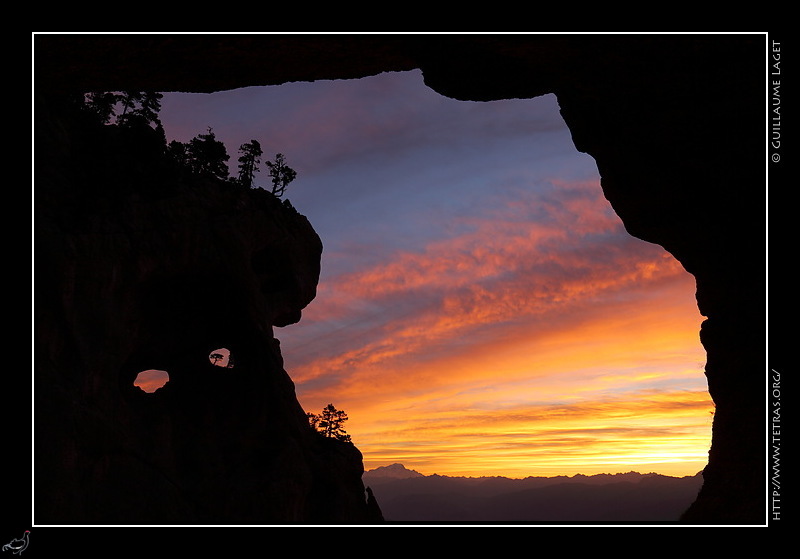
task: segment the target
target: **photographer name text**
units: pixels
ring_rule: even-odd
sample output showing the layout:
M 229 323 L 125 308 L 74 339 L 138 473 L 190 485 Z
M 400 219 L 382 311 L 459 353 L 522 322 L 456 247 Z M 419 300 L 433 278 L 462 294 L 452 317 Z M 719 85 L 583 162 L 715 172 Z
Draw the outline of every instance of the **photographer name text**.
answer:
M 771 159 L 774 163 L 780 161 L 781 133 L 781 118 L 780 114 L 781 104 L 780 87 L 781 89 L 781 70 L 780 66 L 781 60 L 781 49 L 780 42 L 772 40 L 770 51 L 770 81 L 771 93 L 770 106 L 771 120 L 770 147 L 774 150 L 771 155 Z

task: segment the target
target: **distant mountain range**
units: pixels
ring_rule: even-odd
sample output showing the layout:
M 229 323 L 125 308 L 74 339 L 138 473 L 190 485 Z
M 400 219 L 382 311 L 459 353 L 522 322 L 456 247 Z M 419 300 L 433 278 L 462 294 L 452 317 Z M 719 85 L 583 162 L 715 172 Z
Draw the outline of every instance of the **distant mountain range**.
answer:
M 702 484 L 702 474 L 677 478 L 658 474 L 629 473 L 525 478 L 485 477 L 474 478 L 433 475 L 426 476 L 397 463 L 365 472 L 362 478 L 365 485 L 371 487 L 386 520 L 400 522 L 440 523 L 457 522 L 494 523 L 539 522 L 546 523 L 607 522 L 619 523 L 636 522 L 675 522 L 694 500 Z

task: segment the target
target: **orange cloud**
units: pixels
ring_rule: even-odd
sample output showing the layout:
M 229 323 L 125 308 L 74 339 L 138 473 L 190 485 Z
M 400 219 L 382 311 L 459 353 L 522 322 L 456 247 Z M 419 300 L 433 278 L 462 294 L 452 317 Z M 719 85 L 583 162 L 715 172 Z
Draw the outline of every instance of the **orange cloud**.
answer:
M 378 281 L 369 270 L 362 276 L 359 283 L 347 279 L 328 286 L 320 297 L 328 301 L 323 310 L 331 313 L 324 319 L 348 324 L 347 312 L 352 317 L 349 321 L 363 320 L 369 329 L 368 333 L 344 328 L 341 333 L 346 342 L 355 343 L 354 347 L 341 344 L 319 364 L 306 363 L 298 377 L 334 374 L 339 371 L 356 367 L 377 365 L 402 356 L 437 353 L 439 348 L 453 344 L 458 348 L 465 341 L 476 344 L 487 337 L 496 336 L 492 329 L 521 326 L 544 320 L 552 327 L 577 314 L 585 316 L 603 297 L 626 296 L 685 273 L 674 260 L 661 253 L 642 261 L 612 261 L 592 268 L 590 273 L 573 277 L 541 274 L 533 270 L 529 273 L 509 273 L 489 283 L 473 276 L 468 284 L 465 273 L 461 279 L 466 285 L 447 285 L 433 294 L 424 294 L 417 299 L 418 288 L 410 288 L 387 299 L 385 288 L 372 288 Z M 431 258 L 431 268 L 437 268 L 436 258 Z M 421 286 L 422 280 L 407 283 Z M 314 316 L 310 308 L 306 317 Z M 414 312 L 403 312 L 409 306 Z
M 349 431 L 369 468 L 397 461 L 424 472 L 454 475 L 544 475 L 632 470 L 635 463 L 652 471 L 693 474 L 704 466 L 710 435 L 710 403 L 702 373 L 705 355 L 699 341 L 700 316 L 695 305 L 693 278 L 662 248 L 628 237 L 595 186 L 554 184 L 560 195 L 542 199 L 530 194 L 509 201 L 497 200 L 479 216 L 453 221 L 448 235 L 418 249 L 393 253 L 384 261 L 331 278 L 321 284 L 317 300 L 307 309 L 296 338 L 283 345 L 286 362 L 304 408 L 315 410 L 330 402 L 349 413 Z

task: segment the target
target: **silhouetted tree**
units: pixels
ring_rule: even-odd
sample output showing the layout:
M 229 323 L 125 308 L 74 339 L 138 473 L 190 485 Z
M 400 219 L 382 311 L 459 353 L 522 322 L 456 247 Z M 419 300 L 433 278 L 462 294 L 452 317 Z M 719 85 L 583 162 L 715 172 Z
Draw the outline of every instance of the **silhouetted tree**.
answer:
M 229 175 L 227 164 L 229 157 L 224 144 L 216 139 L 212 129 L 209 127 L 206 134 L 200 134 L 191 140 L 186 147 L 186 162 L 191 170 L 198 174 L 208 175 L 223 180 L 227 180 Z
M 343 424 L 348 420 L 348 416 L 344 411 L 336 409 L 332 404 L 328 404 L 319 416 L 308 411 L 307 417 L 312 428 L 323 436 L 346 442 L 350 442 L 351 438 L 344 429 Z
M 239 183 L 249 188 L 253 185 L 254 174 L 259 171 L 258 166 L 260 162 L 260 158 L 263 152 L 259 143 L 256 139 L 251 141 L 240 146 L 239 150 L 240 156 L 238 160 L 239 164 Z
M 175 140 L 172 140 L 167 146 L 166 150 L 168 155 L 180 166 L 186 168 L 190 167 L 189 162 L 188 149 L 186 144 Z
M 92 92 L 84 95 L 84 108 L 96 115 L 100 122 L 104 124 L 109 124 L 116 111 L 116 106 L 120 100 L 120 96 L 112 92 Z
M 159 114 L 161 109 L 161 99 L 163 98 L 163 94 L 156 92 L 151 92 L 144 92 L 140 98 L 140 105 L 137 112 L 142 115 L 147 121 L 156 125 L 160 124 Z
M 124 91 L 119 96 L 119 101 L 122 107 L 122 114 L 118 116 L 117 123 L 121 125 L 131 125 L 138 122 L 156 126 L 160 122 L 159 115 L 163 94 L 155 92 L 140 92 Z
M 320 418 L 320 416 L 311 412 L 307 412 L 307 418 L 309 422 L 309 424 L 313 430 L 318 432 L 318 426 Z
M 142 92 L 128 91 L 124 91 L 119 94 L 119 102 L 122 107 L 122 112 L 119 118 L 124 120 L 129 111 L 133 113 L 143 94 Z
M 102 124 L 115 124 L 123 126 L 132 126 L 138 124 L 144 124 L 158 128 L 161 124 L 159 116 L 163 94 L 156 92 L 123 91 L 118 93 L 114 92 L 92 92 L 84 95 L 84 108 L 95 114 Z M 121 108 L 121 114 L 117 114 L 119 108 Z
M 277 153 L 274 162 L 268 160 L 266 163 L 270 170 L 269 172 L 272 183 L 272 193 L 279 198 L 284 194 L 287 185 L 296 178 L 296 171 L 286 165 L 284 154 Z

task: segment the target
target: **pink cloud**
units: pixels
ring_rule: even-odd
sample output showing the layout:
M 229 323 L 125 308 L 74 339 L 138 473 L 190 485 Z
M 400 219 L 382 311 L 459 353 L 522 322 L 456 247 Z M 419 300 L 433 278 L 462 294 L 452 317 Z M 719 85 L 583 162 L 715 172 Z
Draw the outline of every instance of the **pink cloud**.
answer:
M 317 349 L 294 355 L 288 345 L 285 356 L 293 365 L 289 373 L 300 383 L 326 378 L 328 383 L 354 384 L 361 373 L 380 369 L 385 382 L 396 366 L 464 351 L 465 340 L 474 346 L 519 334 L 534 336 L 538 332 L 587 319 L 608 300 L 642 297 L 646 290 L 663 283 L 691 281 L 678 263 L 658 247 L 636 241 L 624 233 L 594 184 L 559 184 L 556 188 L 573 191 L 575 198 L 556 204 L 530 196 L 504 204 L 499 201 L 483 215 L 456 221 L 450 237 L 430 242 L 419 251 L 403 251 L 390 255 L 386 261 L 334 277 L 321 285 L 317 300 L 307 311 L 303 322 L 318 339 L 308 342 Z M 536 222 L 528 217 L 535 212 L 541 216 Z M 323 335 L 325 326 L 337 325 Z

